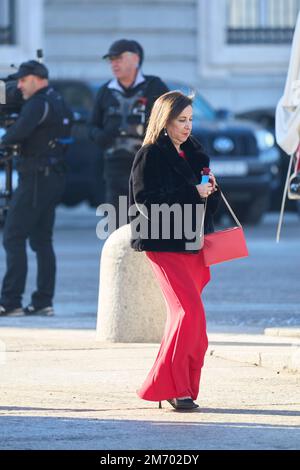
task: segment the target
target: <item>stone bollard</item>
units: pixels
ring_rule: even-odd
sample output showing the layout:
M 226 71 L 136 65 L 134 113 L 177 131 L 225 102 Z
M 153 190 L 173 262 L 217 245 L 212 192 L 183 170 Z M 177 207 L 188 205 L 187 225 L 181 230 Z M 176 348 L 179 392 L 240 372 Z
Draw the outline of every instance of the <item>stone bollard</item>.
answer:
M 160 342 L 162 338 L 166 315 L 166 309 L 165 302 L 148 260 L 144 252 L 135 252 L 130 246 L 130 224 L 121 227 L 112 233 L 106 241 L 102 250 L 100 268 L 100 279 L 97 324 L 97 340 L 109 342 Z

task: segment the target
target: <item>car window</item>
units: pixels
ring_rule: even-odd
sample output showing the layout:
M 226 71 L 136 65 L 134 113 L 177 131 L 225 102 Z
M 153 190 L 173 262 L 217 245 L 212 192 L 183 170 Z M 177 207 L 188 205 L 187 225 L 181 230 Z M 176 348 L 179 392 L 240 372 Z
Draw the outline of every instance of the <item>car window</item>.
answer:
M 193 118 L 195 121 L 212 120 L 216 120 L 216 114 L 214 109 L 202 96 L 197 90 L 192 87 L 190 87 L 185 84 L 178 82 L 167 81 L 167 84 L 170 90 L 179 90 L 186 95 L 194 95 L 193 106 Z
M 94 97 L 92 92 L 89 88 L 85 86 L 80 83 L 60 82 L 53 82 L 53 86 L 64 98 L 66 102 L 73 110 L 86 115 L 91 112 L 93 107 Z
M 202 96 L 198 93 L 196 92 L 194 97 L 193 108 L 193 119 L 197 121 L 198 120 L 202 121 L 203 120 L 212 120 L 216 119 L 216 115 L 215 111 L 211 106 L 210 104 L 206 102 Z

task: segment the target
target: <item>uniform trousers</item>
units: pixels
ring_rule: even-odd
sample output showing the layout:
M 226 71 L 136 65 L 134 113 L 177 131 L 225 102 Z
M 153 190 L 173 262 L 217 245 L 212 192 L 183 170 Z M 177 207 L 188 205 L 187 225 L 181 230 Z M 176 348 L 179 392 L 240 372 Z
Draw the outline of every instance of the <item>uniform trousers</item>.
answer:
M 104 168 L 105 190 L 105 202 L 111 204 L 115 207 L 116 215 L 116 228 L 128 223 L 128 217 L 127 213 L 128 207 L 128 203 L 124 204 L 125 210 L 121 215 L 119 211 L 123 208 L 119 204 L 119 196 L 126 196 L 128 200 L 129 184 L 129 179 L 133 161 L 135 155 L 131 155 L 126 152 L 119 152 L 117 157 L 104 159 Z
M 56 263 L 52 240 L 56 206 L 60 200 L 65 186 L 65 176 L 52 170 L 48 172 L 20 173 L 18 186 L 12 197 L 6 219 L 3 234 L 3 243 L 6 253 L 6 272 L 2 284 L 0 304 L 8 308 L 16 308 L 21 307 L 27 273 L 27 263 L 26 242 L 28 238 L 32 250 L 36 253 L 37 261 L 37 285 L 36 290 L 32 295 L 31 302 L 37 307 L 43 307 L 52 305 L 55 283 Z

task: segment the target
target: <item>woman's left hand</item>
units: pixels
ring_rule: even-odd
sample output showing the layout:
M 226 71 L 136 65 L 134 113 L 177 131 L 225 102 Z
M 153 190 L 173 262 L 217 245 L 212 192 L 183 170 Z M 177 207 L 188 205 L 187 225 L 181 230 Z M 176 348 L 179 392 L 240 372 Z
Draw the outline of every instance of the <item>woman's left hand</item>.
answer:
M 213 194 L 216 190 L 217 192 L 217 184 L 216 179 L 213 173 L 210 171 L 208 175 L 209 177 L 209 182 L 212 186 L 212 188 L 210 194 Z M 200 173 L 203 174 L 203 172 Z

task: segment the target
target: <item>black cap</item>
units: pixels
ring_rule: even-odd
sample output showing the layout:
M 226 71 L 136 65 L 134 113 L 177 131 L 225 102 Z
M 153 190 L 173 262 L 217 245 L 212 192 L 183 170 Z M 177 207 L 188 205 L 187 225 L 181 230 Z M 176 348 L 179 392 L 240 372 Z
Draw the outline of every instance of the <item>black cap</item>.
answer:
M 143 62 L 144 58 L 144 51 L 142 47 L 137 41 L 133 40 L 132 42 L 136 45 L 138 52 L 137 52 L 139 56 L 140 60 L 140 61 L 139 65 L 141 66 Z
M 9 78 L 14 79 L 19 79 L 29 75 L 34 75 L 39 77 L 42 78 L 48 79 L 49 74 L 48 71 L 47 67 L 43 64 L 35 60 L 31 60 L 26 62 L 21 63 L 17 72 L 13 74 L 10 75 Z
M 103 56 L 103 60 L 109 57 L 116 56 L 120 55 L 125 52 L 132 52 L 138 54 L 140 58 L 140 65 L 143 59 L 143 50 L 139 43 L 138 42 L 134 40 L 121 39 L 116 41 L 110 46 L 110 47 L 108 52 Z

